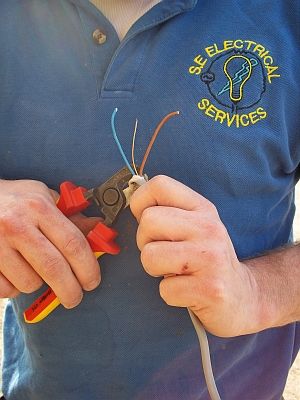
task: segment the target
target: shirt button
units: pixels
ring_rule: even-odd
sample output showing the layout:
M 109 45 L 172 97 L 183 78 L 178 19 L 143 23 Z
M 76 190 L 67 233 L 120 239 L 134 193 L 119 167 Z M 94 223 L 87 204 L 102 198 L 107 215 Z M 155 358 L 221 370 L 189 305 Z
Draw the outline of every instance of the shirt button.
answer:
M 93 38 L 95 42 L 95 43 L 100 45 L 105 43 L 107 38 L 106 34 L 99 29 L 96 29 L 93 33 Z

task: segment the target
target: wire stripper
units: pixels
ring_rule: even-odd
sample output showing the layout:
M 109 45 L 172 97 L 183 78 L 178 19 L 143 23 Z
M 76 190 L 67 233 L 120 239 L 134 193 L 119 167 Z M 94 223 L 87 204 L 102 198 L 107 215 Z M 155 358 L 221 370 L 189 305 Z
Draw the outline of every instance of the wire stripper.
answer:
M 141 181 L 142 177 L 134 177 L 127 167 L 124 167 L 102 184 L 89 190 L 83 187 L 74 185 L 72 182 L 63 182 L 60 186 L 60 196 L 57 202 L 57 207 L 64 215 L 68 217 L 84 210 L 94 202 L 98 207 L 104 218 L 103 222 L 99 222 L 88 234 L 86 238 L 92 250 L 97 258 L 106 253 L 116 256 L 120 251 L 120 247 L 115 242 L 118 232 L 110 227 L 124 208 L 128 206 L 131 196 L 137 187 L 141 185 Z M 24 318 L 27 323 L 36 323 L 41 321 L 49 315 L 53 310 L 59 306 L 60 301 L 50 287 L 24 311 Z

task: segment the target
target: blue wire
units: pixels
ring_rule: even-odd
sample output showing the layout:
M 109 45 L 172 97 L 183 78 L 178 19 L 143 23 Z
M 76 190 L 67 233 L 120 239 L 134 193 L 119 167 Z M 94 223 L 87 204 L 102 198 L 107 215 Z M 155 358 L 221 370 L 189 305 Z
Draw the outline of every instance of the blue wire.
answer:
M 118 110 L 119 109 L 115 108 L 112 114 L 111 119 L 111 126 L 114 138 L 120 153 L 127 167 L 132 174 L 133 175 L 135 175 L 135 173 L 128 161 L 121 145 L 117 136 L 115 125 L 115 117 Z

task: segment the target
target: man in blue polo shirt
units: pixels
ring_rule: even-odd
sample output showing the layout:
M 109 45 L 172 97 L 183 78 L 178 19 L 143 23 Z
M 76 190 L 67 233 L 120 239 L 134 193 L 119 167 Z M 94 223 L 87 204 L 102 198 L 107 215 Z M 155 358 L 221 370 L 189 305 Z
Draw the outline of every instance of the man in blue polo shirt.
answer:
M 0 7 L 0 175 L 0 295 L 11 298 L 5 312 L 4 331 L 3 392 L 6 400 L 175 400 L 205 400 L 209 398 L 200 362 L 197 337 L 185 307 L 190 307 L 209 332 L 212 362 L 217 384 L 222 400 L 280 400 L 291 364 L 299 349 L 299 273 L 300 247 L 291 243 L 294 212 L 294 188 L 299 177 L 300 150 L 299 117 L 299 3 L 230 0 L 225 2 L 181 0 L 126 2 L 127 29 L 119 12 L 106 1 L 66 0 L 2 0 Z M 99 267 L 82 233 L 94 225 L 95 219 L 78 216 L 71 222 L 57 210 L 50 188 L 57 191 L 60 183 L 67 180 L 92 188 L 124 166 L 111 133 L 110 117 L 117 106 L 116 125 L 125 153 L 130 154 L 134 120 L 140 120 L 135 148 L 136 163 L 140 162 L 155 126 L 168 112 L 179 110 L 181 115 L 169 121 L 157 139 L 145 171 L 151 177 L 162 174 L 173 178 L 157 176 L 137 191 L 131 202 L 131 211 L 125 210 L 115 225 L 119 233 L 120 255 L 101 257 L 101 285 Z M 63 305 L 38 324 L 25 324 L 22 312 L 44 291 L 43 280 L 52 287 Z

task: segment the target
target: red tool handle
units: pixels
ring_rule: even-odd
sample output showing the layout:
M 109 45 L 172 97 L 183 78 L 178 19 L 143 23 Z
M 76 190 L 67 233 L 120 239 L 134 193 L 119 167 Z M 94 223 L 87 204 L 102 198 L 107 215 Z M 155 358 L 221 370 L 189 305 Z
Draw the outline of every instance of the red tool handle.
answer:
M 60 184 L 60 196 L 57 202 L 57 206 L 61 212 L 62 211 L 64 215 L 68 216 L 68 217 L 86 209 L 91 203 L 87 200 L 86 201 L 84 194 L 88 190 L 83 187 L 79 187 L 75 186 L 72 182 L 67 181 Z
M 84 195 L 87 191 L 87 189 L 83 187 L 78 187 L 71 182 L 65 181 L 60 186 L 60 196 L 57 202 L 57 207 L 68 217 L 86 209 L 91 203 L 86 199 Z M 87 234 L 87 239 L 93 251 L 112 254 L 118 254 L 120 250 L 119 246 L 114 241 L 118 233 L 113 229 L 100 222 Z
M 88 234 L 86 238 L 92 250 L 97 258 L 105 253 L 115 255 L 120 252 L 120 248 L 114 241 L 118 234 L 117 231 L 99 222 Z M 85 199 L 84 194 L 87 190 L 82 187 L 77 187 L 70 182 L 63 182 L 60 187 L 61 191 L 57 206 L 66 216 L 70 216 L 79 212 L 86 208 L 91 204 Z M 47 316 L 61 303 L 51 288 L 48 288 L 24 313 L 24 318 L 27 323 L 35 323 L 41 321 Z

